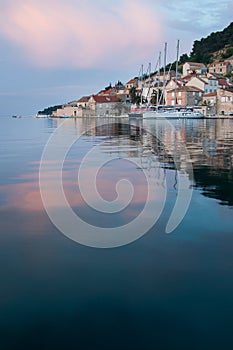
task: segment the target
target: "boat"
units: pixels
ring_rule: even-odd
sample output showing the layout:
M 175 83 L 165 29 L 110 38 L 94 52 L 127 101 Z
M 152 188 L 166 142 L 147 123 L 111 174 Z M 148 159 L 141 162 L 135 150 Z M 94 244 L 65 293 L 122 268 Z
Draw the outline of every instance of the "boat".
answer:
M 178 107 L 164 106 L 161 106 L 157 107 L 152 107 L 148 110 L 143 113 L 141 117 L 150 119 L 154 118 L 158 119 L 164 118 L 162 119 L 168 118 L 166 119 L 183 118 L 204 118 L 204 114 L 198 110 L 193 107 Z
M 50 116 L 46 114 L 37 114 L 36 113 L 35 118 L 47 118 Z

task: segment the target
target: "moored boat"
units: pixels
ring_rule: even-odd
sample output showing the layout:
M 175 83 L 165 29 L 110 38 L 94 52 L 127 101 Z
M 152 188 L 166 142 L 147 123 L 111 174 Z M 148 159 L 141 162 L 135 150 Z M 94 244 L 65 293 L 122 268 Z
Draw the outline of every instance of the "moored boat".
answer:
M 157 108 L 153 107 L 143 113 L 143 118 L 158 118 L 163 119 L 168 118 L 166 119 L 179 118 L 204 118 L 204 114 L 200 111 L 196 110 L 192 107 L 187 107 L 181 108 L 177 107 L 161 106 Z

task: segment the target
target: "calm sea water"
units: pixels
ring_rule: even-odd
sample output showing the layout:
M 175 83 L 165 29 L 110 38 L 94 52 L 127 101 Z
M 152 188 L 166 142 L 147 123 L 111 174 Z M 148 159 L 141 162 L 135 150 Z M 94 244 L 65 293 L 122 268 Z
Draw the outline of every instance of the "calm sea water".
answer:
M 39 166 L 43 150 L 47 141 L 62 121 L 52 119 L 14 118 L 1 118 L 0 135 L 0 282 L 0 349 L 31 349 L 190 349 L 233 349 L 233 120 L 178 120 L 172 122 L 173 128 L 162 122 L 148 122 L 144 126 L 140 120 L 132 120 L 128 125 L 119 119 L 115 122 L 109 119 L 100 127 L 95 119 L 69 120 L 62 131 L 66 137 L 80 137 L 68 151 L 63 170 L 63 185 L 67 200 L 73 211 L 85 221 L 105 229 L 126 225 L 144 209 L 147 192 L 145 174 L 156 181 L 159 189 L 167 188 L 165 206 L 158 220 L 147 233 L 130 244 L 110 249 L 98 249 L 79 244 L 63 235 L 51 222 L 42 204 L 39 185 Z M 116 182 L 123 178 L 130 180 L 135 190 L 132 202 L 125 210 L 112 214 L 100 213 L 86 204 L 78 188 L 77 173 L 83 157 L 94 148 L 98 149 L 97 155 L 90 157 L 98 163 L 98 157 L 107 161 L 98 174 L 98 189 L 104 199 L 110 201 L 116 199 Z M 185 174 L 187 164 L 177 151 L 182 145 L 189 151 L 193 168 L 193 179 L 189 178 L 190 186 L 193 190 L 190 206 L 180 225 L 170 234 L 165 233 L 166 226 L 178 195 L 180 174 Z M 53 187 L 54 173 L 45 174 L 51 186 L 49 195 L 54 206 L 60 209 L 57 194 Z M 130 160 L 137 159 L 141 166 L 136 166 Z M 87 167 L 87 174 L 93 171 Z

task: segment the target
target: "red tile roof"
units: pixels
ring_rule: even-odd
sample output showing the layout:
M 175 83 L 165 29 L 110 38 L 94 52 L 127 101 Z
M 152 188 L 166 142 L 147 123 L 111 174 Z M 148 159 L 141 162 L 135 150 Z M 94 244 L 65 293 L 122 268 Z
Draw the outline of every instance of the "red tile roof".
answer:
M 219 79 L 218 82 L 219 85 L 229 87 L 229 85 L 225 79 Z
M 88 102 L 88 101 L 90 98 L 90 96 L 84 96 L 78 100 L 77 103 L 81 103 Z
M 203 97 L 208 97 L 217 96 L 217 92 L 209 92 L 211 93 L 204 94 Z
M 186 92 L 184 91 L 189 92 L 194 92 L 192 91 L 198 92 L 202 92 L 204 91 L 200 89 L 193 86 L 183 86 L 179 87 L 179 88 L 168 91 L 167 92 L 167 93 L 172 92 L 176 92 L 174 91 L 179 92 L 179 91 L 183 92 L 181 91 Z
M 134 84 L 132 83 L 139 81 L 137 80 L 139 79 L 136 78 L 132 79 L 125 84 Z
M 115 103 L 119 101 L 119 97 L 115 95 L 94 95 L 92 96 L 95 102 L 98 103 Z
M 192 74 L 187 75 L 181 78 L 180 80 L 182 81 L 189 80 L 193 77 L 196 77 L 196 73 L 192 73 Z

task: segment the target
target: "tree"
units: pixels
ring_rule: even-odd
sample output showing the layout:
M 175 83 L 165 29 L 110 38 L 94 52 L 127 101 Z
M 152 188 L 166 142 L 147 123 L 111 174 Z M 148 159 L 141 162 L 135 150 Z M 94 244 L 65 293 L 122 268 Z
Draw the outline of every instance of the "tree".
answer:
M 179 60 L 179 64 L 183 64 L 189 61 L 189 57 L 186 53 L 182 55 L 181 55 Z
M 105 90 L 108 90 L 112 88 L 111 82 L 106 88 L 105 86 Z
M 131 100 L 132 103 L 135 104 L 139 105 L 140 103 L 140 96 L 139 96 L 135 87 L 131 87 L 131 88 L 129 92 L 129 93 Z
M 233 55 L 233 47 L 230 47 L 226 49 L 225 53 L 222 54 L 223 59 L 227 59 L 229 57 Z
M 162 90 L 160 89 L 156 90 L 154 89 L 151 95 L 151 99 L 150 101 L 151 105 L 157 105 L 157 101 L 159 102 L 161 98 L 162 94 Z

